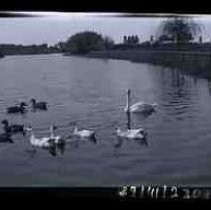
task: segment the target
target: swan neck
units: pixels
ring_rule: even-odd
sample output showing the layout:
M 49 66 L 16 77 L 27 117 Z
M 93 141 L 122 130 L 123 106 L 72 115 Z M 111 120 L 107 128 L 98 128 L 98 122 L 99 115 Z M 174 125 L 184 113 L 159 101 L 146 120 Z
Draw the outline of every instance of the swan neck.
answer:
M 126 106 L 129 111 L 130 105 L 131 100 L 130 102 L 131 99 L 130 90 L 128 90 L 127 93 L 127 102 Z
M 54 130 L 52 126 L 50 128 L 50 138 L 54 138 Z
M 78 130 L 77 126 L 75 126 L 74 130 L 75 134 Z

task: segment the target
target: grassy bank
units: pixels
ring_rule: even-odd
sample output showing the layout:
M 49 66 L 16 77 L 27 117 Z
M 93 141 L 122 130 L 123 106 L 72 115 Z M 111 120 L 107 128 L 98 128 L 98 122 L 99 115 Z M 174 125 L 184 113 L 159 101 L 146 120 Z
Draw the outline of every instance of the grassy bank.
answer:
M 186 73 L 201 77 L 211 79 L 211 52 L 205 51 L 183 51 L 163 50 L 112 50 L 108 51 L 101 51 L 91 52 L 85 56 L 92 58 L 100 58 L 121 59 L 125 59 L 133 62 L 152 63 L 150 64 L 160 65 L 172 68 L 176 68 L 180 69 L 185 73 Z

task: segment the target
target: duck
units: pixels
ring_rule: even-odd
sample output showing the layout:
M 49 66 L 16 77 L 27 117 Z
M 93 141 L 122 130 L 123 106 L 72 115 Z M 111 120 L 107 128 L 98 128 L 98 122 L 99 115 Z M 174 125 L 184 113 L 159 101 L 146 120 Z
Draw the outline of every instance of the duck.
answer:
M 128 129 L 124 131 L 119 128 L 117 128 L 117 136 L 122 138 L 131 139 L 145 139 L 145 138 L 147 134 L 143 128 L 137 129 Z
M 4 132 L 7 133 L 14 134 L 18 133 L 22 133 L 23 135 L 24 136 L 25 136 L 26 130 L 24 126 L 25 125 L 13 124 L 9 124 L 8 120 L 4 119 L 6 120 L 2 120 L 1 123 L 3 127 Z
M 5 133 L 1 133 L 0 136 L 0 142 L 3 143 L 7 142 L 12 143 L 14 143 L 12 139 L 11 140 L 11 135 L 9 133 L 3 132 Z
M 48 137 L 36 138 L 32 128 L 31 126 L 28 128 L 26 129 L 31 132 L 31 135 L 29 139 L 31 145 L 34 147 L 48 148 L 52 146 L 54 146 L 54 141 L 50 138 L 52 137 Z
M 86 140 L 86 138 L 89 139 L 95 139 L 95 131 L 85 129 L 83 130 L 78 130 L 77 126 L 75 126 L 73 133 L 74 136 L 77 136 L 81 138 L 85 138 Z
M 132 105 L 130 105 L 131 99 L 131 91 L 129 88 L 127 91 L 127 103 L 125 108 L 124 109 L 125 112 L 128 112 L 140 114 L 150 114 L 154 112 L 156 112 L 156 107 L 158 106 L 157 103 L 149 104 L 151 103 L 142 102 L 138 102 Z
M 30 101 L 32 105 L 33 110 L 34 109 L 47 110 L 47 103 L 45 102 L 38 102 L 34 99 L 31 99 Z
M 19 113 L 23 114 L 25 111 L 25 106 L 26 106 L 28 105 L 24 102 L 21 102 L 20 104 L 10 107 L 7 108 L 7 112 L 8 114 L 15 113 Z

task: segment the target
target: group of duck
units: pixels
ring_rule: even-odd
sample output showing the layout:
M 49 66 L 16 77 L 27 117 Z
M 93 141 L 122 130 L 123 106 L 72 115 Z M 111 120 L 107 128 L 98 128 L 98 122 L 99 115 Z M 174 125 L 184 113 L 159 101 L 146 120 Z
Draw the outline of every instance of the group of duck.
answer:
M 27 111 L 25 107 L 29 106 L 24 102 L 21 102 L 16 105 L 11 107 L 9 107 L 7 109 L 7 113 L 10 114 L 19 113 L 23 114 Z M 34 99 L 31 99 L 30 102 L 31 106 L 34 111 L 37 110 L 43 110 L 47 111 L 47 103 L 45 102 L 38 102 Z
M 27 130 L 24 125 L 16 124 L 9 124 L 8 120 L 5 119 L 1 121 L 2 127 L 4 132 L 0 134 L 0 142 L 13 142 L 11 138 L 11 136 L 18 133 L 22 133 L 25 136 Z M 13 106 L 7 108 L 7 114 L 18 114 L 18 113 L 22 114 L 26 113 L 27 109 L 25 108 L 29 106 L 32 108 L 32 111 L 42 110 L 47 111 L 47 103 L 45 102 L 38 102 L 34 99 L 30 99 L 29 105 L 26 104 L 28 103 L 22 102 L 21 102 Z
M 27 131 L 32 132 L 29 139 L 30 143 L 33 147 L 39 147 L 48 148 L 55 145 L 63 144 L 67 139 L 58 135 L 55 135 L 55 131 L 59 128 L 55 126 L 50 126 L 50 135 L 46 137 L 39 138 L 35 137 L 35 135 L 31 126 L 27 127 L 20 125 L 11 124 L 6 120 L 2 120 L 2 125 L 4 132 L 0 137 L 0 141 L 6 140 L 10 140 L 11 135 L 21 132 L 24 136 Z M 129 88 L 127 91 L 127 102 L 126 106 L 124 110 L 127 113 L 139 114 L 150 115 L 157 110 L 157 103 L 152 104 L 144 102 L 139 102 L 131 105 L 131 91 Z M 143 127 L 139 127 L 138 129 L 133 129 L 129 128 L 125 130 L 118 128 L 117 127 L 116 134 L 119 138 L 134 139 L 145 139 L 147 133 Z M 82 130 L 78 130 L 76 124 L 73 131 L 69 137 L 76 136 L 83 139 L 88 139 L 96 141 L 95 137 L 96 133 L 95 131 L 86 129 Z M 21 113 L 21 114 L 25 113 L 27 104 L 23 102 L 15 106 L 7 108 L 7 114 L 16 113 Z M 34 110 L 38 109 L 43 110 L 47 110 L 47 102 L 38 102 L 34 99 L 31 99 L 30 101 L 32 105 L 32 109 Z

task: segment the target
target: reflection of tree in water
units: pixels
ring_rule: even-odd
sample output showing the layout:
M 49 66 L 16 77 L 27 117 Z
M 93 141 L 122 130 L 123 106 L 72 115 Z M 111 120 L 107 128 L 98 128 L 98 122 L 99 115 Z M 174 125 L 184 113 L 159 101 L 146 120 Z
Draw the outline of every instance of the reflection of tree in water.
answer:
M 164 105 L 169 105 L 173 103 L 181 104 L 191 104 L 192 102 L 192 98 L 191 89 L 193 86 L 193 82 L 190 77 L 183 74 L 176 69 L 168 69 L 161 71 L 160 82 L 160 87 L 159 87 L 161 90 L 160 95 L 161 99 L 159 100 L 165 103 Z

